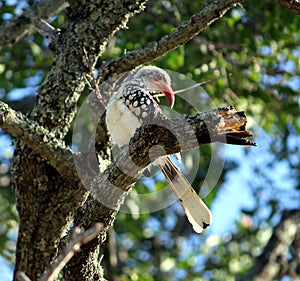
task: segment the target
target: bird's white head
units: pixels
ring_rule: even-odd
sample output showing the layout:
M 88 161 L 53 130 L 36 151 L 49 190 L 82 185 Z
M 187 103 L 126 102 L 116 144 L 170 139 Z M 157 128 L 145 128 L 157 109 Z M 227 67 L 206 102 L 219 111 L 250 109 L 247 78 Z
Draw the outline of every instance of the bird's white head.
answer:
M 163 93 L 167 99 L 169 103 L 171 108 L 173 107 L 175 99 L 174 93 L 171 87 L 171 80 L 169 75 L 163 70 L 157 67 L 153 66 L 145 66 L 140 69 L 134 74 L 133 78 L 137 78 L 142 79 L 145 84 L 145 87 L 150 91 Z

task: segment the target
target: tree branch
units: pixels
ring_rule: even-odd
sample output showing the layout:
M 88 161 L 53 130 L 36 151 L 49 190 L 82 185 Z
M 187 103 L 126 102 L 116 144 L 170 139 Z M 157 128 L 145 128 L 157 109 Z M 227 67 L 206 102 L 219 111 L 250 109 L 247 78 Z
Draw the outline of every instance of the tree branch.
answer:
M 260 256 L 257 257 L 252 268 L 248 271 L 246 275 L 239 278 L 238 281 L 245 281 L 249 280 L 258 281 L 265 281 L 277 279 L 276 277 L 279 272 L 281 267 L 280 260 L 286 260 L 287 258 L 289 248 L 297 236 L 300 232 L 300 210 L 288 210 L 283 212 L 281 220 L 275 228 L 271 237 Z
M 0 49 L 5 46 L 17 42 L 24 37 L 34 30 L 32 22 L 33 18 L 40 17 L 46 20 L 50 19 L 61 11 L 67 7 L 68 3 L 64 0 L 55 0 L 51 1 L 47 0 L 42 0 L 37 2 L 29 8 L 23 12 L 20 16 L 13 20 L 4 22 L 0 27 L 0 39 L 1 37 L 0 45 Z
M 224 108 L 207 111 L 190 116 L 183 116 L 173 119 L 169 119 L 164 116 L 160 117 L 152 123 L 139 128 L 130 142 L 116 158 L 114 162 L 106 169 L 102 175 L 96 178 L 92 185 L 92 192 L 93 196 L 101 201 L 104 199 L 112 209 L 118 210 L 122 204 L 125 197 L 143 170 L 145 168 L 159 157 L 166 155 L 178 153 L 178 152 L 195 148 L 202 145 L 214 142 L 219 142 L 240 145 L 250 145 L 255 146 L 255 143 L 244 138 L 252 136 L 251 132 L 245 130 L 247 119 L 244 112 L 237 112 L 233 106 L 229 106 Z
M 212 110 L 204 112 L 191 116 L 184 116 L 174 119 L 169 119 L 163 118 L 154 122 L 157 124 L 149 124 L 139 129 L 136 133 L 130 144 L 127 148 L 116 160 L 116 162 L 111 164 L 104 173 L 99 175 L 93 185 L 93 190 L 97 191 L 99 186 L 101 191 L 101 199 L 104 196 L 106 202 L 109 202 L 110 208 L 106 208 L 101 204 L 95 203 L 91 213 L 84 212 L 86 218 L 82 218 L 81 224 L 86 228 L 96 221 L 105 220 L 110 226 L 114 219 L 115 213 L 119 208 L 128 192 L 135 182 L 142 170 L 158 157 L 167 154 L 173 154 L 185 150 L 192 149 L 201 145 L 213 142 L 221 142 L 240 145 L 255 145 L 255 143 L 244 138 L 253 135 L 245 130 L 247 119 L 244 112 L 238 112 L 231 106 L 225 108 Z M 4 103 L 0 101 L 0 127 L 29 146 L 52 165 L 63 177 L 72 180 L 74 186 L 78 186 L 83 187 L 77 174 L 79 167 L 74 164 L 73 154 L 62 142 L 58 140 L 47 130 L 28 119 L 22 114 L 11 109 Z M 116 186 L 119 193 L 117 195 L 112 192 L 112 186 Z M 86 157 L 83 162 L 85 167 L 90 167 Z M 160 148 L 164 149 L 153 150 L 153 147 Z M 97 174 L 95 173 L 89 178 L 92 178 Z
M 299 0 L 276 0 L 276 2 L 277 2 L 283 6 L 287 8 L 294 13 L 299 14 L 300 14 L 300 4 Z
M 245 138 L 253 135 L 245 130 L 247 119 L 244 112 L 237 112 L 232 105 L 224 108 L 207 111 L 190 116 L 184 116 L 174 119 L 166 119 L 165 117 L 160 120 L 156 120 L 157 124 L 149 124 L 138 129 L 129 146 L 125 155 L 125 159 L 121 159 L 116 162 L 120 163 L 124 162 L 125 168 L 132 159 L 141 169 L 136 171 L 136 175 L 152 161 L 160 156 L 167 154 L 174 154 L 184 150 L 192 149 L 201 145 L 213 142 L 221 142 L 230 144 L 245 145 L 256 145 L 255 143 Z M 26 117 L 21 113 L 15 111 L 3 102 L 0 102 L 0 127 L 7 132 L 19 140 L 25 143 L 46 160 L 64 177 L 78 181 L 77 172 L 74 162 L 74 155 L 71 150 L 46 129 Z M 153 160 L 150 160 L 149 153 L 154 144 L 164 148 L 164 154 L 160 152 L 156 155 L 151 151 Z
M 148 44 L 144 48 L 128 52 L 122 56 L 110 61 L 102 66 L 99 73 L 98 80 L 103 81 L 107 79 L 107 78 L 117 74 L 131 70 L 137 66 L 151 61 L 173 50 L 189 41 L 215 21 L 221 17 L 231 8 L 244 1 L 245 0 L 218 0 L 206 6 L 198 13 L 194 15 L 187 21 L 183 23 L 172 32 L 159 39 Z
M 62 175 L 66 178 L 77 180 L 77 175 L 76 168 L 74 164 L 72 151 L 61 141 L 56 138 L 53 134 L 43 127 L 28 118 L 20 112 L 17 112 L 4 103 L 0 101 L 0 127 L 5 131 L 17 139 L 27 144 L 36 152 L 47 161 Z
M 97 221 L 102 221 L 107 228 L 112 225 L 117 211 L 139 175 L 143 169 L 158 157 L 167 154 L 172 154 L 197 147 L 201 145 L 213 142 L 222 142 L 241 145 L 254 145 L 256 144 L 244 138 L 253 135 L 245 130 L 247 119 L 243 112 L 237 112 L 232 106 L 208 111 L 191 116 L 184 116 L 174 119 L 166 119 L 154 120 L 155 124 L 149 124 L 137 130 L 129 145 L 108 168 L 103 174 L 99 174 L 92 185 L 92 193 L 98 200 L 91 199 L 79 210 L 84 216 L 78 216 L 74 223 L 86 228 Z M 72 158 L 72 153 L 62 142 L 58 140 L 46 129 L 25 117 L 22 113 L 16 112 L 10 108 L 4 103 L 0 101 L 0 127 L 28 145 L 53 166 L 64 177 L 68 177 L 77 185 L 81 185 L 78 177 L 76 168 Z M 153 147 L 163 147 L 163 149 L 153 150 Z M 81 253 L 87 255 L 89 248 Z M 96 241 L 90 247 L 96 247 Z M 81 260 L 78 256 L 75 261 Z M 103 204 L 103 198 L 105 198 L 105 204 Z

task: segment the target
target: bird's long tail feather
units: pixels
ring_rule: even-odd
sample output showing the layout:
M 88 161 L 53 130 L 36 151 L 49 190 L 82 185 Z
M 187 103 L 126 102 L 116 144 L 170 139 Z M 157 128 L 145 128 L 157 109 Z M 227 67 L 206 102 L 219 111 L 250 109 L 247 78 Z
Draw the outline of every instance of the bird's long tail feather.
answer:
M 173 191 L 180 202 L 184 210 L 189 221 L 192 225 L 195 232 L 200 233 L 205 229 L 211 224 L 212 218 L 210 211 L 192 187 L 189 182 L 179 169 L 175 165 L 172 161 L 169 156 L 159 158 L 159 165 L 162 171 L 169 183 Z

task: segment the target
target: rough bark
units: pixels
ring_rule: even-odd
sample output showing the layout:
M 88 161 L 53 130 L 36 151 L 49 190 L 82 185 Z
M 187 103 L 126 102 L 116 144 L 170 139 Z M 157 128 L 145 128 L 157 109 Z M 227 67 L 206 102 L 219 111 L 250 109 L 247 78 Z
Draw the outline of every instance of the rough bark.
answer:
M 81 247 L 97 237 L 97 235 L 103 230 L 102 223 L 98 223 L 91 228 L 83 232 L 83 231 L 78 228 L 75 228 L 70 241 L 67 246 L 60 254 L 54 262 L 50 264 L 44 273 L 37 281 L 51 281 L 59 277 L 60 272 L 76 252 L 80 251 Z M 20 270 L 17 274 L 19 281 L 31 281 L 29 277 L 27 276 L 25 272 L 20 272 Z
M 70 3 L 69 14 L 70 20 L 67 27 L 52 42 L 52 48 L 55 54 L 53 66 L 44 82 L 38 90 L 38 97 L 30 118 L 50 132 L 57 140 L 62 141 L 69 128 L 76 111 L 76 103 L 85 85 L 85 78 L 91 71 L 99 56 L 103 51 L 109 39 L 118 29 L 124 27 L 130 16 L 142 9 L 144 1 L 127 1 L 127 6 L 120 2 L 102 1 L 81 1 L 79 6 L 77 2 Z M 19 213 L 19 233 L 17 245 L 15 272 L 24 270 L 32 280 L 36 280 L 55 256 L 60 238 L 70 223 L 75 210 L 83 203 L 86 197 L 86 190 L 80 189 L 72 179 L 66 180 L 46 161 L 28 146 L 18 142 L 16 146 L 13 169 L 14 185 L 17 201 L 17 209 Z
M 0 101 L 0 127 L 16 139 L 29 146 L 61 174 L 65 178 L 74 180 L 73 184 L 79 186 L 80 186 L 80 182 L 76 179 L 76 169 L 73 162 L 73 156 L 71 150 L 64 143 L 64 142 L 58 139 L 46 129 L 27 117 L 23 114 L 14 110 L 4 103 Z

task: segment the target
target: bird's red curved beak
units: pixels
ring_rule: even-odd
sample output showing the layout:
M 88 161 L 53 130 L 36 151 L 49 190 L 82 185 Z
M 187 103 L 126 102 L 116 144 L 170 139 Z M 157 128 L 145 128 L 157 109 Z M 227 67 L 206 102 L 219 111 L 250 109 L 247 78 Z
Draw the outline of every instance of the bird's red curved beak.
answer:
M 173 108 L 175 100 L 175 97 L 172 89 L 170 88 L 172 87 L 167 87 L 169 88 L 165 88 L 163 91 L 163 92 L 165 95 L 170 105 L 170 108 Z
M 158 84 L 157 82 L 157 86 L 160 92 L 161 91 L 166 97 L 166 98 L 168 101 L 170 105 L 170 107 L 171 109 L 174 105 L 175 100 L 175 96 L 173 91 L 171 87 L 168 84 L 164 83 L 160 83 Z

